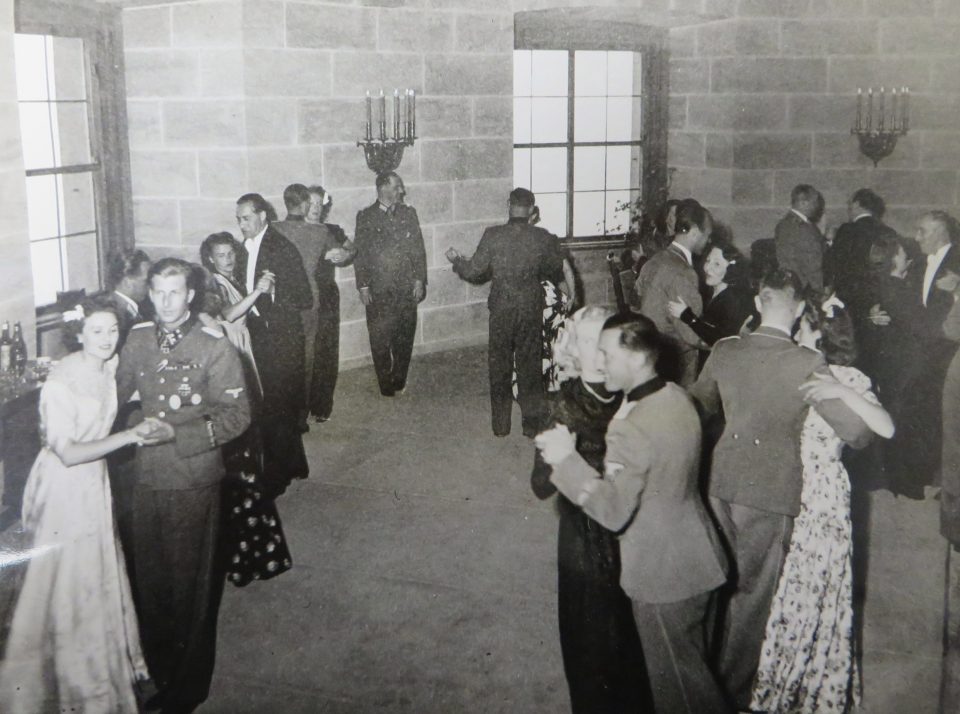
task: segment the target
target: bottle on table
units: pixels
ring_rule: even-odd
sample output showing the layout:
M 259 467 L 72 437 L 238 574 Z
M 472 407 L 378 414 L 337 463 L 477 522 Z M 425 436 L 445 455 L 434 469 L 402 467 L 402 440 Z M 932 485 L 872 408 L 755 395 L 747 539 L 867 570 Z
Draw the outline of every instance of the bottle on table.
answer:
M 19 377 L 25 373 L 27 360 L 27 348 L 23 336 L 20 322 L 16 322 L 13 335 L 10 360 L 14 372 Z
M 13 342 L 10 336 L 9 323 L 5 321 L 2 327 L 2 336 L 0 336 L 0 372 L 6 373 L 12 371 L 12 354 Z

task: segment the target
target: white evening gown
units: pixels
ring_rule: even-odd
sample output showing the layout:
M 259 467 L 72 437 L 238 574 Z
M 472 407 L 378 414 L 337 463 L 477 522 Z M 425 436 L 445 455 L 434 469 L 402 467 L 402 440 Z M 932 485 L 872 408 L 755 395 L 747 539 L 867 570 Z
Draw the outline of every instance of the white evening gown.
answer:
M 24 494 L 22 517 L 29 563 L 15 609 L 0 671 L 0 710 L 6 714 L 37 714 L 45 712 L 137 713 L 136 682 L 147 678 L 127 574 L 116 530 L 106 463 L 103 459 L 67 468 L 49 446 L 70 438 L 80 442 L 100 439 L 109 434 L 117 410 L 115 378 L 116 357 L 106 364 L 102 374 L 89 370 L 79 352 L 66 357 L 51 373 L 41 391 L 40 411 L 43 446 L 29 475 Z

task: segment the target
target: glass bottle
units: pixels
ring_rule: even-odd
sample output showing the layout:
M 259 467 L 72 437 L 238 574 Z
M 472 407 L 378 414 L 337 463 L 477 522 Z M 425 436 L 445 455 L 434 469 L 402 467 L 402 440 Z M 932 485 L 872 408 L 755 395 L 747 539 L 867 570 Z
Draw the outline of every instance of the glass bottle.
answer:
M 10 359 L 14 373 L 19 377 L 25 373 L 27 360 L 27 350 L 23 335 L 20 321 L 15 323 L 11 352 L 11 357 Z
M 13 343 L 10 337 L 9 327 L 9 323 L 5 321 L 2 328 L 2 336 L 0 336 L 0 372 L 6 373 L 12 371 L 12 351 Z

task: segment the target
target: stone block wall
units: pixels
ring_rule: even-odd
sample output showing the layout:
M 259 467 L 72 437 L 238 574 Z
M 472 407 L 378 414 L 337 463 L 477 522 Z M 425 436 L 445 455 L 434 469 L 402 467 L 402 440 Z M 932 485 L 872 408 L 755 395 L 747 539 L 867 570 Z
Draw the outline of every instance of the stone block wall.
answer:
M 334 203 L 329 219 L 353 234 L 356 211 L 375 200 L 374 178 L 355 143 L 363 131 L 364 92 L 411 88 L 417 91 L 418 142 L 407 150 L 399 170 L 408 188 L 407 202 L 420 214 L 429 263 L 428 297 L 421 307 L 418 351 L 484 340 L 486 333 L 485 290 L 466 285 L 452 273 L 442 253 L 452 244 L 472 252 L 484 226 L 503 220 L 512 171 L 512 14 L 507 7 L 405 7 L 406 3 L 354 4 L 286 0 L 212 0 L 124 9 L 124 23 L 133 182 L 137 243 L 153 255 L 178 254 L 195 260 L 199 243 L 210 231 L 235 229 L 233 200 L 245 191 L 258 191 L 272 201 L 283 216 L 282 189 L 291 182 L 320 183 L 332 193 Z M 364 359 L 370 349 L 350 267 L 338 274 L 343 298 L 342 360 Z
M 951 0 L 741 0 L 736 4 L 722 0 L 705 0 L 704 9 L 715 8 L 722 19 L 671 29 L 671 122 L 669 162 L 673 170 L 672 195 L 697 195 L 733 228 L 737 242 L 745 247 L 758 238 L 771 237 L 776 222 L 788 208 L 790 189 L 799 182 L 811 183 L 824 191 L 832 224 L 845 220 L 845 201 L 857 187 L 874 187 L 889 203 L 888 223 L 909 236 L 918 215 L 929 208 L 959 209 L 958 174 L 960 167 L 960 124 L 956 119 L 960 103 L 960 48 L 954 40 L 960 28 L 960 3 Z M 893 154 L 874 168 L 849 132 L 855 116 L 856 88 L 911 87 L 911 129 L 899 142 Z
M 21 321 L 25 333 L 25 338 L 31 358 L 35 353 L 35 316 L 29 243 L 27 202 L 21 141 L 14 58 L 14 0 L 0 0 L 0 193 L 3 197 L 3 210 L 0 214 L 0 285 L 4 286 L 0 294 L 0 320 Z

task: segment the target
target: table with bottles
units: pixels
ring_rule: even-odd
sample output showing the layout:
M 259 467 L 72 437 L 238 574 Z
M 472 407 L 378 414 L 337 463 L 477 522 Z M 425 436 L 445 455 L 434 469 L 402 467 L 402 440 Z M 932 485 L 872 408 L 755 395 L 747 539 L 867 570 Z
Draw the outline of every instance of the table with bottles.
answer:
M 40 447 L 38 403 L 40 388 L 49 368 L 49 362 L 41 360 L 40 364 L 32 361 L 26 363 L 23 373 L 18 375 L 15 371 L 0 372 L 0 459 L 3 469 L 3 487 L 2 504 L 5 510 L 0 518 L 0 527 L 5 525 L 9 518 L 18 516 L 24 488 L 29 471 Z

